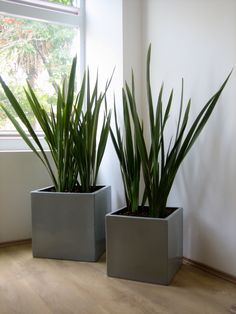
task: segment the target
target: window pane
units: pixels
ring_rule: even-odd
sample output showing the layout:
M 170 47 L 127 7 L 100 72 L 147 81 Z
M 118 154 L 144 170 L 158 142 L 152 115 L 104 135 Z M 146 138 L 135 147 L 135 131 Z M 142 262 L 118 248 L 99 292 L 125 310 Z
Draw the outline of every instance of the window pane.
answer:
M 58 3 L 60 4 L 72 6 L 77 7 L 79 7 L 79 0 L 48 0 L 50 2 Z M 45 0 L 43 0 L 45 1 L 47 0 Z
M 46 108 L 50 109 L 51 105 L 56 104 L 56 95 L 55 91 L 56 85 L 61 83 L 61 81 L 70 70 L 72 59 L 78 50 L 79 46 L 79 40 L 78 29 L 66 26 L 56 25 L 30 20 L 0 15 L 0 74 L 16 96 L 22 105 L 23 109 L 37 129 L 37 125 L 33 118 L 33 115 L 26 100 L 23 90 L 26 84 L 27 79 L 37 94 L 39 100 Z M 11 124 L 7 119 L 2 110 L 0 110 L 0 131 L 4 131 L 15 130 Z M 6 103 L 6 98 L 1 87 L 0 92 L 0 102 Z
M 21 1 L 25 3 L 25 2 L 30 3 L 32 3 L 32 5 L 38 5 L 42 4 L 41 1 L 45 2 L 49 2 L 53 3 L 60 4 L 68 6 L 72 6 L 76 8 L 79 8 L 80 6 L 80 0 L 15 0 L 13 1 L 18 2 L 20 3 Z

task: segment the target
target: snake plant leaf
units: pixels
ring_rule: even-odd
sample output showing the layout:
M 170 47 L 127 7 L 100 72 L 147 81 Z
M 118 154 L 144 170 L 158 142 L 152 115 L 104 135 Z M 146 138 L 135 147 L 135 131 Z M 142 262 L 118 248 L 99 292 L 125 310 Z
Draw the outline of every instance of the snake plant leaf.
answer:
M 76 153 L 76 161 L 78 165 L 79 182 L 80 188 L 82 192 L 89 192 L 96 184 L 98 174 L 102 159 L 104 155 L 108 137 L 110 125 L 111 113 L 106 111 L 106 103 L 105 98 L 111 79 L 106 84 L 103 92 L 98 92 L 98 73 L 97 75 L 95 83 L 91 88 L 89 68 L 84 76 L 80 93 L 77 97 L 76 101 L 77 107 L 76 113 L 74 118 L 78 123 L 78 128 L 74 128 L 74 142 Z M 104 114 L 102 122 L 101 124 L 101 112 L 104 108 Z M 103 106 L 105 101 L 105 109 Z
M 132 122 L 131 115 L 128 104 L 128 98 L 124 88 L 122 91 L 123 101 L 124 132 L 122 136 L 118 122 L 116 106 L 115 99 L 114 102 L 114 112 L 115 124 L 114 131 L 110 126 L 110 131 L 111 137 L 118 159 L 119 159 L 122 178 L 124 183 L 124 187 L 125 197 L 128 209 L 133 212 L 137 211 L 139 203 L 139 190 L 141 166 L 139 151 L 136 145 L 136 137 L 133 132 L 133 127 L 131 124 Z

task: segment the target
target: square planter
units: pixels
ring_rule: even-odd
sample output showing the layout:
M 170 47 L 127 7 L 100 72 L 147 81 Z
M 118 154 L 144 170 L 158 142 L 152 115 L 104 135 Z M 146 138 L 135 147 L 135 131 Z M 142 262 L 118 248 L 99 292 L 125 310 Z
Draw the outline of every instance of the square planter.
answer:
M 92 193 L 74 193 L 52 192 L 48 191 L 48 188 L 34 191 L 31 192 L 32 228 L 32 248 L 34 257 L 39 257 L 71 260 L 88 261 L 95 261 L 105 252 L 105 215 L 111 211 L 111 187 L 103 187 Z
M 176 208 L 168 217 L 163 219 L 157 218 L 126 216 L 118 215 L 118 211 L 106 215 L 106 242 L 107 264 L 107 272 L 108 276 L 159 284 L 168 285 L 182 264 L 183 246 L 183 212 L 182 208 Z

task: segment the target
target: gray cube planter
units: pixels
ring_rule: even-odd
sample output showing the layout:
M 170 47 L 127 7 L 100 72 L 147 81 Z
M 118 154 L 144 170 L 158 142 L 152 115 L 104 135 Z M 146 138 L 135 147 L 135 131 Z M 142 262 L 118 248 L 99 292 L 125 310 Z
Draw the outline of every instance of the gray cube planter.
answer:
M 127 216 L 117 215 L 118 211 L 106 215 L 106 236 L 107 270 L 108 276 L 159 284 L 168 285 L 182 264 L 183 246 L 183 212 L 182 208 L 178 208 L 170 215 L 165 219 L 142 217 Z
M 50 192 L 45 189 L 33 191 L 31 193 L 32 225 L 32 244 L 33 256 L 38 257 L 62 259 L 85 261 L 95 261 L 105 252 L 105 215 L 111 211 L 111 187 L 102 187 L 93 193 L 72 193 Z

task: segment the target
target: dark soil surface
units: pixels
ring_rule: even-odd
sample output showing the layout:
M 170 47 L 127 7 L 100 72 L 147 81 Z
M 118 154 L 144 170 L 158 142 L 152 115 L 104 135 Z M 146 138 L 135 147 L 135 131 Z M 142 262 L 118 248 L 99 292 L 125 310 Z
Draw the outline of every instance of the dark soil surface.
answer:
M 77 193 L 91 193 L 97 191 L 102 188 L 105 186 L 100 186 L 90 187 L 89 192 L 83 192 L 80 187 L 81 186 L 77 186 L 73 191 L 64 191 L 62 192 Z M 55 187 L 52 187 L 42 190 L 44 192 L 56 192 Z
M 131 212 L 127 207 L 122 209 L 114 214 L 118 215 L 128 216 L 141 217 L 152 217 L 149 212 L 149 207 L 147 206 L 139 206 L 138 209 L 139 210 L 135 212 Z M 165 216 L 161 218 L 165 218 L 167 217 L 174 212 L 177 208 L 167 207 L 165 211 Z

